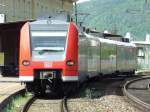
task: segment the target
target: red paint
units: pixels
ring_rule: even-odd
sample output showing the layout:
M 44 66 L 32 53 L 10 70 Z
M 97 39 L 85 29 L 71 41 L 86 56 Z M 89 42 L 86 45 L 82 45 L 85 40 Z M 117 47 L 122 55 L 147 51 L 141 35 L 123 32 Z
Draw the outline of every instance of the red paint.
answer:
M 67 60 L 71 60 L 75 62 L 75 65 L 73 66 L 65 66 L 64 72 L 64 76 L 65 75 L 69 76 L 67 75 L 73 75 L 78 74 L 78 32 L 76 26 L 75 27 L 74 23 L 70 23 L 68 33 L 68 40 L 67 44 L 66 57 L 66 63 L 67 61 Z
M 20 50 L 19 54 L 20 52 L 19 57 L 19 74 L 22 75 L 29 76 L 33 74 L 30 66 L 23 66 L 22 63 L 23 60 L 27 60 L 31 61 L 30 45 L 29 30 L 29 24 L 27 21 L 26 25 L 25 23 L 21 30 L 20 39 Z
M 70 23 L 68 29 L 67 41 L 66 44 L 67 44 L 66 49 L 66 56 L 64 61 L 50 62 L 36 62 L 32 61 L 30 47 L 30 42 L 29 27 L 29 23 L 27 23 L 22 27 L 20 37 L 20 48 L 19 65 L 19 72 L 20 76 L 33 76 L 34 74 L 34 69 L 61 69 L 62 71 L 62 75 L 67 76 L 73 76 L 78 75 L 78 32 L 76 26 L 75 27 L 74 23 Z M 28 66 L 21 65 L 23 60 L 28 60 L 30 61 L 30 65 Z M 71 66 L 69 66 L 65 63 L 69 60 L 71 60 L 75 62 L 75 65 Z

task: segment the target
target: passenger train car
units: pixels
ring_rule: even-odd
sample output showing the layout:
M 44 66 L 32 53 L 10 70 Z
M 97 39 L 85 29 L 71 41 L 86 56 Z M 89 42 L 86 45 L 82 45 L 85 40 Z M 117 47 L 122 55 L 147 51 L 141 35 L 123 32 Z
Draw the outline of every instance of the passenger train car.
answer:
M 20 39 L 20 45 L 19 68 L 19 77 L 20 81 L 25 82 L 28 91 L 32 91 L 39 94 L 44 93 L 49 91 L 49 92 L 57 90 L 61 86 L 65 87 L 73 85 L 77 85 L 79 82 L 83 82 L 88 79 L 94 77 L 102 75 L 112 74 L 119 73 L 129 73 L 129 72 L 133 73 L 136 69 L 136 47 L 134 44 L 115 41 L 101 38 L 90 35 L 83 32 L 80 32 L 76 25 L 72 22 L 69 23 L 55 20 L 38 20 L 33 22 L 28 22 L 24 24 L 21 30 Z

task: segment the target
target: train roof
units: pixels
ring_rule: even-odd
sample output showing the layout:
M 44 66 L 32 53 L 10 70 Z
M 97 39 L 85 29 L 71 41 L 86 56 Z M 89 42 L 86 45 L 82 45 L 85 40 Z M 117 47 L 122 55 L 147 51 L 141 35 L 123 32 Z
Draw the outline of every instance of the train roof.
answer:
M 132 43 L 129 43 L 117 41 L 113 40 L 105 39 L 99 37 L 95 37 L 95 36 L 84 33 L 86 36 L 86 37 L 93 38 L 97 38 L 101 41 L 100 42 L 112 44 L 118 45 L 122 46 L 120 45 L 125 46 L 129 46 L 136 47 L 136 45 Z
M 49 19 L 45 20 L 46 19 L 42 20 L 37 20 L 29 23 L 32 25 L 32 24 L 35 25 L 36 24 L 43 25 L 56 24 L 60 24 L 58 25 L 63 24 L 70 24 L 68 22 L 60 20 L 47 20 Z
M 150 42 L 144 41 L 134 41 L 130 42 L 138 45 L 150 45 Z
M 45 31 L 47 28 L 47 30 L 56 31 L 56 30 L 61 31 L 67 30 L 68 28 L 69 23 L 67 22 L 66 22 L 59 20 L 37 20 L 33 22 L 28 23 L 30 24 L 30 29 L 32 30 L 36 30 L 36 31 L 40 30 L 41 31 Z
M 70 14 L 64 11 L 60 11 L 60 12 L 53 13 L 45 15 L 46 16 L 39 17 L 36 21 L 32 22 L 29 23 L 32 24 L 70 24 L 68 23 L 72 20 Z

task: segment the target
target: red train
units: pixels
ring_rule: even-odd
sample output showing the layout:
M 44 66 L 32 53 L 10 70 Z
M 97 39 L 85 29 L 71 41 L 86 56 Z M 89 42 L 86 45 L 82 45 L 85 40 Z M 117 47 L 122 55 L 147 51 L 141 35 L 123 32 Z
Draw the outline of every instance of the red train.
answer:
M 27 90 L 39 94 L 47 92 L 56 91 L 61 87 L 63 89 L 69 86 L 76 85 L 80 82 L 84 81 L 89 78 L 101 75 L 110 74 L 118 72 L 134 72 L 136 69 L 136 48 L 134 44 L 119 42 L 111 40 L 98 38 L 87 34 L 82 34 L 84 33 L 79 34 L 77 26 L 72 22 L 69 23 L 60 21 L 38 20 L 40 21 L 28 22 L 22 26 L 20 37 L 20 45 L 19 68 L 19 79 L 26 83 Z

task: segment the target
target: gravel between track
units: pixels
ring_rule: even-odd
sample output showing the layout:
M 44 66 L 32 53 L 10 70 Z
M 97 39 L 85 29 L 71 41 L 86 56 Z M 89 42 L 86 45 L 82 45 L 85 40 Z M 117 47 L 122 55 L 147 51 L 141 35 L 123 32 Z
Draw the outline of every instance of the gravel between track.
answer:
M 99 80 L 95 82 L 89 82 L 89 84 L 85 87 L 87 88 L 81 91 L 85 91 L 80 94 L 81 95 L 74 97 L 76 98 L 70 98 L 68 101 L 68 107 L 70 112 L 142 112 L 142 111 L 131 105 L 128 101 L 123 95 L 121 89 L 122 84 L 123 86 L 123 80 L 113 79 L 106 79 L 104 80 Z
M 124 80 L 108 78 L 104 78 L 104 79 L 90 81 L 81 88 L 78 94 L 72 96 L 68 98 L 67 103 L 67 107 L 68 105 L 69 112 L 141 112 L 143 111 L 138 109 L 129 103 L 131 102 L 124 96 L 123 95 L 122 91 L 122 87 L 124 83 Z M 28 112 L 61 112 L 61 102 L 60 104 L 61 98 L 60 100 L 58 99 L 55 100 L 51 99 L 40 99 L 40 101 L 34 102 L 32 106 L 32 108 L 30 108 Z
M 43 99 L 37 99 L 31 106 L 28 111 L 29 112 L 61 112 L 60 108 L 61 106 L 61 102 L 60 104 L 61 100 L 57 100 Z

